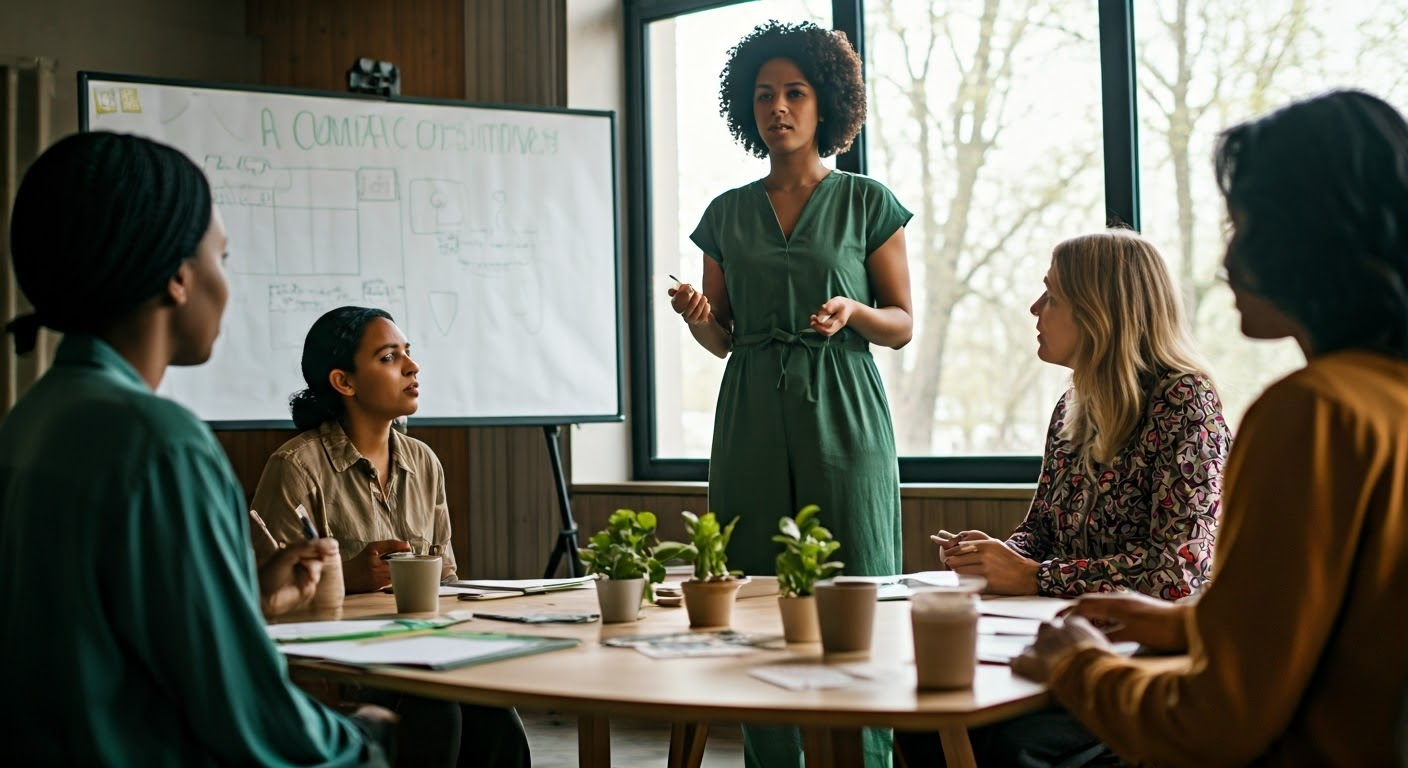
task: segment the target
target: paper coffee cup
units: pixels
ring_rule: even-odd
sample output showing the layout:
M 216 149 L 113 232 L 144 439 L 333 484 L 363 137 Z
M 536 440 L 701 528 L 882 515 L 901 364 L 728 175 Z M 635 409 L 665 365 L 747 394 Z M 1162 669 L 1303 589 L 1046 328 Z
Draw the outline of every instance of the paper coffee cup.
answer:
M 910 597 L 912 632 L 915 656 L 917 688 L 921 690 L 939 690 L 971 687 L 977 667 L 977 625 L 979 613 L 978 598 L 973 592 L 956 590 L 915 591 Z
M 336 550 L 324 558 L 318 584 L 310 604 L 311 609 L 318 612 L 326 612 L 339 613 L 343 607 L 345 592 L 345 586 L 340 552 Z
M 439 602 L 439 591 L 442 568 L 441 556 L 412 556 L 392 558 L 388 563 L 398 613 L 409 613 L 438 612 Z
M 823 654 L 868 654 L 871 647 L 878 588 L 876 584 L 868 582 L 834 581 L 817 583 L 814 590 Z

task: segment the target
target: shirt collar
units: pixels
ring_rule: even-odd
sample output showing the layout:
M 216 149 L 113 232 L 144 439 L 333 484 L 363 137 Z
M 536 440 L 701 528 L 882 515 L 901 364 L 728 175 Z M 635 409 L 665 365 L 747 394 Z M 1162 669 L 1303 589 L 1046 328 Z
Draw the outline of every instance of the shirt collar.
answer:
M 78 333 L 65 334 L 55 354 L 54 366 L 87 366 L 96 368 L 112 376 L 121 384 L 150 394 L 153 390 L 138 373 L 135 368 L 110 345 L 96 336 Z
M 403 434 L 393 425 L 390 431 L 390 438 L 391 454 L 394 462 L 404 470 L 413 475 L 416 474 L 415 469 L 406 457 L 407 452 L 406 448 L 409 438 Z
M 320 438 L 333 469 L 340 474 L 365 458 L 357 449 L 346 434 L 339 421 L 333 419 L 323 423 L 320 428 Z M 393 427 L 390 431 L 390 447 L 393 464 L 414 475 L 415 471 L 406 457 L 406 437 Z

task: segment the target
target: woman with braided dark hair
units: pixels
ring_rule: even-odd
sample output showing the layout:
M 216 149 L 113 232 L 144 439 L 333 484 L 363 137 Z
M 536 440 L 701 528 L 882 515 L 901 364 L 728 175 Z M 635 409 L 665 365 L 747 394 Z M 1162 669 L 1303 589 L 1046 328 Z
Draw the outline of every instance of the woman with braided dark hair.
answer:
M 723 518 L 738 518 L 728 564 L 754 574 L 773 573 L 776 548 L 771 539 L 780 517 L 816 503 L 839 542 L 848 575 L 893 575 L 901 569 L 899 476 L 893 429 L 884 388 L 869 346 L 902 347 L 911 340 L 913 325 L 904 226 L 912 216 L 883 184 L 864 176 L 829 169 L 822 160 L 849 148 L 865 118 L 865 91 L 859 57 L 843 34 L 808 23 L 790 24 L 773 21 L 757 27 L 733 48 L 721 76 L 719 108 L 736 140 L 751 154 L 769 159 L 767 176 L 712 200 L 691 238 L 703 251 L 703 291 L 686 284 L 670 290 L 673 305 L 701 346 L 728 361 L 718 399 L 709 472 L 709 507 Z M 800 737 L 757 739 L 749 728 L 744 752 L 749 765 L 783 766 L 800 764 Z M 867 737 L 867 762 L 889 765 L 888 737 L 871 732 Z
M 260 619 L 306 603 L 317 586 L 324 557 L 337 556 L 333 541 L 298 542 L 255 565 L 246 543 L 244 495 L 213 433 L 188 410 L 154 393 L 169 365 L 200 365 L 211 356 L 228 293 L 223 267 L 226 235 L 201 169 L 172 147 L 134 136 L 97 132 L 66 137 L 45 151 L 26 172 L 14 204 L 10 238 L 13 271 L 35 312 L 10 324 L 20 349 L 31 348 L 40 326 L 64 332 L 53 366 L 16 405 L 0 426 L 0 556 L 7 578 L 0 579 L 0 613 L 14 617 L 61 616 L 0 634 L 0 654 L 14 660 L 7 677 L 24 695 L 5 715 L 8 761 L 25 765 L 332 765 L 385 764 L 373 732 L 385 729 L 390 714 L 368 709 L 350 720 L 326 708 L 294 686 Z
M 443 467 L 428 445 L 393 428 L 393 421 L 417 412 L 420 368 L 411 357 L 411 345 L 386 311 L 347 305 L 327 312 L 312 325 L 305 340 L 300 367 L 307 387 L 290 397 L 294 425 L 303 431 L 270 456 L 256 490 L 253 505 L 262 514 L 275 541 L 291 544 L 304 538 L 295 508 L 302 505 L 317 525 L 337 538 L 342 552 L 344 583 L 348 593 L 373 591 L 391 584 L 388 566 L 381 554 L 437 546 L 443 559 L 442 581 L 456 579 Z M 391 707 L 402 717 L 400 759 L 404 764 L 422 766 L 452 765 L 515 768 L 531 764 L 526 736 L 515 710 L 436 701 L 386 692 L 356 690 L 351 698 Z M 256 542 L 264 533 L 252 531 Z

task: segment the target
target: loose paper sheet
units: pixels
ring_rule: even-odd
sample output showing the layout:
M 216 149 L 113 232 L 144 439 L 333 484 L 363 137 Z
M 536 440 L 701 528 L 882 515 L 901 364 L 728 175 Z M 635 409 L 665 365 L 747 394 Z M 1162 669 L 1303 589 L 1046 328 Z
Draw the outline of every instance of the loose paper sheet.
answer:
M 532 641 L 505 639 L 485 639 L 451 635 L 419 634 L 411 637 L 362 641 L 337 641 L 322 643 L 305 643 L 278 647 L 287 655 L 317 658 L 352 664 L 388 664 L 431 667 L 451 665 L 493 656 L 532 644 Z

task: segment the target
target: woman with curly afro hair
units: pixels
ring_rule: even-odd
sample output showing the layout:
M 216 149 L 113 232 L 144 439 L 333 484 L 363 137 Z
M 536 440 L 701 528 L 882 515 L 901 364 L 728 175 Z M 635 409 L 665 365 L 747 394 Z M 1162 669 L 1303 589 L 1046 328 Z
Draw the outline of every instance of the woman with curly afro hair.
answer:
M 821 160 L 849 148 L 865 117 L 865 93 L 859 58 L 842 32 L 828 31 L 813 24 L 772 22 L 758 26 L 733 47 L 720 78 L 719 109 L 733 135 L 748 153 L 769 159 L 770 172 L 761 179 L 719 195 L 709 205 L 690 239 L 703 250 L 703 291 L 685 283 L 669 291 L 673 305 L 702 347 L 727 361 L 717 406 L 709 478 L 709 508 L 724 518 L 738 518 L 729 564 L 755 574 L 774 573 L 776 521 L 808 504 L 819 504 L 827 526 L 838 538 L 849 575 L 892 575 L 901 570 L 900 496 L 894 434 L 884 388 L 869 345 L 901 348 L 911 340 L 913 325 L 904 226 L 912 216 L 885 186 L 868 177 L 829 169 Z M 748 765 L 800 766 L 800 739 L 794 731 L 768 729 L 766 737 L 750 727 L 744 734 Z M 867 763 L 889 766 L 890 746 L 883 733 L 866 733 Z

